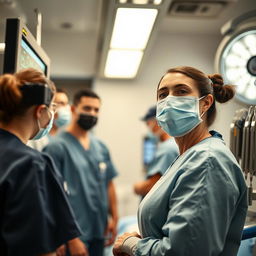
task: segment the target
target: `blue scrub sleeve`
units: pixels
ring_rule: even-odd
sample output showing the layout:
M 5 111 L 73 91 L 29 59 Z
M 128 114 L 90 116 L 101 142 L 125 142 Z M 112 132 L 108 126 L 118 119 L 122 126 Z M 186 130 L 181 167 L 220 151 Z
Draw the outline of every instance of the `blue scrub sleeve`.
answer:
M 59 143 L 50 143 L 45 147 L 43 148 L 43 152 L 45 152 L 49 154 L 53 160 L 55 165 L 56 165 L 58 171 L 62 174 L 62 166 L 63 156 L 65 156 L 63 146 Z
M 12 173 L 12 178 L 6 182 L 6 197 L 4 217 L 4 221 L 1 228 L 3 237 L 10 249 L 8 255 L 35 255 L 55 251 L 57 247 L 65 243 L 69 240 L 79 236 L 80 232 L 78 226 L 74 220 L 74 216 L 68 202 L 58 176 L 55 171 L 51 159 L 47 156 L 43 156 L 45 162 L 29 158 L 24 158 L 16 161 Z
M 229 218 L 234 210 L 241 192 L 234 186 L 225 170 L 225 166 L 221 162 L 210 156 L 206 152 L 199 157 L 192 159 L 183 170 L 180 170 L 181 175 L 177 178 L 176 184 L 170 196 L 168 209 L 158 209 L 161 211 L 168 211 L 167 217 L 162 229 L 162 238 L 147 237 L 139 241 L 137 245 L 136 256 L 144 256 L 149 255 L 154 256 L 191 255 L 219 255 L 225 244 L 226 235 L 232 236 L 232 234 L 227 234 L 232 219 Z M 234 255 L 236 249 L 239 245 L 235 244 L 232 248 L 229 248 L 230 255 Z M 239 234 L 238 230 L 243 228 L 239 226 L 233 233 Z M 241 218 L 243 220 L 244 214 Z
M 172 161 L 172 158 L 171 160 L 169 154 L 160 154 L 162 155 L 157 155 L 151 163 L 149 167 L 149 169 L 147 173 L 147 178 L 149 178 L 154 175 L 158 173 L 162 175 L 164 174 L 176 157 L 174 157 Z
M 107 172 L 106 174 L 107 182 L 111 181 L 114 177 L 116 177 L 118 173 L 117 172 L 115 167 L 111 159 L 109 151 L 107 151 L 106 161 L 107 167 Z

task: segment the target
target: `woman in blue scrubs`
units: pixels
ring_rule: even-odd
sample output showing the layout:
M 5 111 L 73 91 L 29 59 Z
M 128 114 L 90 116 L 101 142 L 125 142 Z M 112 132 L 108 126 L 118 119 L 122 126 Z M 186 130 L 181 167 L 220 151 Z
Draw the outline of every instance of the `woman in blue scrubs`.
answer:
M 0 255 L 5 256 L 20 255 L 33 256 L 37 255 L 50 256 L 56 255 L 55 251 L 62 244 L 80 235 L 79 229 L 74 219 L 73 214 L 66 197 L 59 174 L 56 172 L 54 164 L 51 158 L 47 155 L 39 152 L 27 146 L 28 140 L 41 138 L 48 133 L 51 128 L 54 115 L 55 107 L 52 102 L 55 91 L 53 83 L 46 79 L 42 73 L 33 69 L 27 69 L 14 74 L 7 74 L 0 76 Z
M 216 116 L 215 102 L 225 103 L 234 96 L 233 86 L 224 85 L 222 77 L 217 74 L 208 76 L 195 68 L 189 67 L 178 67 L 169 70 L 160 80 L 157 90 L 157 119 L 160 126 L 169 134 L 174 137 L 180 152 L 179 156 L 169 169 L 155 185 L 141 203 L 138 212 L 138 218 L 140 233 L 126 233 L 118 238 L 115 243 L 113 251 L 115 256 L 135 255 L 140 256 L 181 256 L 185 255 L 194 256 L 233 256 L 237 254 L 247 211 L 247 190 L 242 172 L 235 158 L 222 139 L 219 133 L 209 130 Z

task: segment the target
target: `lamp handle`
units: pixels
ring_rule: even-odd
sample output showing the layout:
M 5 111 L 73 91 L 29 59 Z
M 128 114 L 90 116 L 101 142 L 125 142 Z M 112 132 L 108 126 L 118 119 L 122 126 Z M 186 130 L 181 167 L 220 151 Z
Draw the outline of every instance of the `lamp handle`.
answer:
M 254 11 L 250 11 L 242 15 L 237 17 L 232 20 L 230 20 L 221 27 L 221 33 L 222 35 L 226 35 L 232 33 L 238 25 L 246 20 L 251 18 L 255 18 L 256 16 L 256 10 L 252 10 Z

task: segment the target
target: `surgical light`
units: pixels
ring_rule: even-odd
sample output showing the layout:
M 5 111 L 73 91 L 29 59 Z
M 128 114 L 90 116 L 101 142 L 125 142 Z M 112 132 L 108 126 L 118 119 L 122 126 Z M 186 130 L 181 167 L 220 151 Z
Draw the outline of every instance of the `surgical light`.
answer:
M 227 23 L 222 29 L 222 31 L 225 36 L 220 44 L 216 54 L 215 62 L 217 71 L 223 75 L 226 83 L 234 84 L 236 87 L 236 98 L 246 104 L 256 104 L 256 11 L 251 11 Z

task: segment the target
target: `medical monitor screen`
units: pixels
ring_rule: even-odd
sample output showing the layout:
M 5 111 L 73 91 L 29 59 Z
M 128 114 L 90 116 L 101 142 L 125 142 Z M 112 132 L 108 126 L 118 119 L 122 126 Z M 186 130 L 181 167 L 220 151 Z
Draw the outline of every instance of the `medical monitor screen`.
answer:
M 145 166 L 148 166 L 152 161 L 154 157 L 156 152 L 157 142 L 155 139 L 149 137 L 145 137 L 144 139 L 143 146 L 143 162 Z
M 44 73 L 48 78 L 50 74 L 50 60 L 48 56 L 44 50 L 40 45 L 21 19 L 16 19 L 11 18 L 6 20 L 5 42 L 4 61 L 3 69 L 4 73 L 14 73 L 22 69 L 27 68 L 34 68 Z
M 33 68 L 42 71 L 45 75 L 46 71 L 46 66 L 45 64 L 38 56 L 33 50 L 29 44 L 22 38 L 21 43 L 20 57 L 19 58 L 17 70 L 28 68 Z

